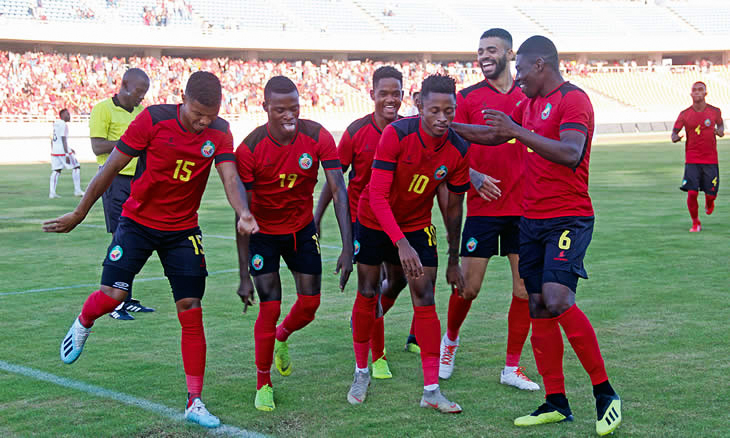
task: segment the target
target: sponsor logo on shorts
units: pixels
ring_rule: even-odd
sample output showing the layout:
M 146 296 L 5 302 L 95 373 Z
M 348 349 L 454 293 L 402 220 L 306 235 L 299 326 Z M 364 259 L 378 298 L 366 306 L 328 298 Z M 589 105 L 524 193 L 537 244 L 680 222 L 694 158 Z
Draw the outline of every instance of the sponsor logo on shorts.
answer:
M 558 257 L 555 257 L 554 260 L 561 261 L 568 261 L 567 257 L 566 259 L 565 256 L 565 251 L 563 250 L 559 253 Z
M 687 180 L 685 178 L 682 182 L 682 186 L 685 186 L 687 184 Z
M 711 121 L 709 118 L 705 120 L 704 123 L 706 127 L 710 127 L 711 125 Z
M 471 237 L 473 238 L 468 239 L 466 246 L 467 251 L 472 252 L 477 248 L 478 242 L 475 238 Z
M 252 257 L 252 259 L 251 264 L 253 268 L 253 269 L 257 270 L 257 271 L 262 269 L 264 265 L 264 260 L 262 256 L 258 254 L 257 254 Z
M 125 282 L 118 281 L 113 284 L 113 287 L 127 291 L 128 291 L 129 287 L 129 284 Z
M 359 253 L 360 249 L 360 242 L 357 240 L 355 240 L 353 244 L 354 244 L 354 254 L 357 255 Z
M 551 112 L 552 107 L 551 103 L 547 103 L 546 107 L 545 108 L 541 114 L 541 118 L 542 120 L 546 120 L 549 116 Z
M 447 175 L 448 171 L 447 167 L 445 165 L 441 165 L 435 172 L 434 176 L 436 180 L 441 180 Z
M 304 170 L 308 170 L 312 167 L 313 161 L 312 157 L 307 153 L 303 153 L 299 158 L 298 163 L 300 167 Z
M 204 157 L 209 158 L 215 153 L 215 145 L 209 140 L 207 140 L 203 145 L 201 148 L 201 153 Z
M 114 262 L 117 261 L 122 258 L 123 254 L 123 252 L 122 248 L 118 245 L 116 245 L 110 250 L 109 255 L 109 260 Z

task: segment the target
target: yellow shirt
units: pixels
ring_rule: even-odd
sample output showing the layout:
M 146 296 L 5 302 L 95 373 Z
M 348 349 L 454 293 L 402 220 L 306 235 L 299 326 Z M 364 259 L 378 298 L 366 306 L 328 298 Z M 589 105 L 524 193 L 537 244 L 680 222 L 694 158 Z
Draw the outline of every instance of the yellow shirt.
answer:
M 106 99 L 96 104 L 92 109 L 89 122 L 90 133 L 90 137 L 102 138 L 111 141 L 115 142 L 120 139 L 129 125 L 144 108 L 140 105 L 136 107 L 130 112 L 121 106 L 115 95 L 114 97 Z M 137 163 L 137 158 L 133 158 L 118 174 L 125 175 L 134 176 Z M 110 154 L 102 154 L 97 156 L 97 163 L 102 166 Z

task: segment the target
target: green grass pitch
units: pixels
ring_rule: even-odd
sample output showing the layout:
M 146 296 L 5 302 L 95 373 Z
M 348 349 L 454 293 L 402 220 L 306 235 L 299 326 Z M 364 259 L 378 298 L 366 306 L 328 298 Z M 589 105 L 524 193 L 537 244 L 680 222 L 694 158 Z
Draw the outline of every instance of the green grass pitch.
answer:
M 313 323 L 290 338 L 294 374 L 285 378 L 272 371 L 277 410 L 268 414 L 254 409 L 255 381 L 253 328 L 257 306 L 244 315 L 236 294 L 237 280 L 232 213 L 214 171 L 199 212 L 210 273 L 203 307 L 208 349 L 204 402 L 227 425 L 276 436 L 375 436 L 380 437 L 511 436 L 594 437 L 595 410 L 589 379 L 566 341 L 565 364 L 567 389 L 576 422 L 521 430 L 512 425 L 513 418 L 533 411 L 542 401 L 543 393 L 525 393 L 498 383 L 506 346 L 506 320 L 511 288 L 507 261 L 496 257 L 490 264 L 485 283 L 464 325 L 453 378 L 441 382 L 444 394 L 464 407 L 463 414 L 451 417 L 418 407 L 422 384 L 419 356 L 402 351 L 412 312 L 409 296 L 404 293 L 386 318 L 386 344 L 393 380 L 374 382 L 365 405 L 352 407 L 345 401 L 354 366 L 349 320 L 357 278 L 352 277 L 345 293 L 338 292 L 334 267 L 339 239 L 332 209 L 325 220 L 322 304 Z M 721 189 L 714 215 L 705 217 L 701 198 L 702 233 L 690 234 L 684 194 L 678 190 L 682 175 L 683 146 L 666 143 L 595 146 L 591 159 L 590 190 L 597 214 L 594 238 L 585 261 L 590 279 L 579 283 L 577 302 L 594 324 L 611 381 L 624 400 L 624 422 L 615 436 L 650 437 L 694 437 L 727 436 L 730 393 L 728 355 L 728 267 L 730 263 L 730 202 L 722 183 L 730 180 L 730 141 L 720 142 Z M 60 363 L 58 344 L 99 278 L 108 242 L 100 201 L 81 226 L 69 235 L 43 234 L 39 223 L 75 207 L 70 172 L 63 172 L 58 186 L 62 199 L 48 200 L 49 165 L 0 166 L 0 246 L 0 361 L 116 391 L 182 411 L 186 390 L 179 348 L 180 330 L 168 284 L 156 256 L 151 258 L 134 287 L 134 295 L 158 311 L 128 323 L 103 316 L 95 326 L 82 357 L 71 367 Z M 205 437 L 209 431 L 134 406 L 0 369 L 0 436 L 112 436 Z M 437 289 L 437 309 L 445 331 L 448 292 L 441 267 Z M 290 274 L 284 268 L 282 319 L 296 298 Z M 541 384 L 528 339 L 522 359 L 529 376 Z M 439 251 L 444 263 L 446 247 L 440 216 L 433 217 L 440 234 Z M 93 164 L 82 165 L 84 186 L 96 171 Z M 14 294 L 48 287 L 56 290 Z

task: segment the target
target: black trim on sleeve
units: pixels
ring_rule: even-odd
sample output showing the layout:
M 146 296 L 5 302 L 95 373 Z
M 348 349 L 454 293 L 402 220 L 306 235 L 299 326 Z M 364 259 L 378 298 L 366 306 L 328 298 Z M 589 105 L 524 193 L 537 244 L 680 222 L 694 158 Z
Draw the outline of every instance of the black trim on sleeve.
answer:
M 143 152 L 140 150 L 135 149 L 126 144 L 120 139 L 119 141 L 118 139 L 116 146 L 120 151 L 126 155 L 133 157 L 138 157 Z
M 588 129 L 585 125 L 578 123 L 564 123 L 559 126 L 559 131 L 568 130 L 575 130 L 579 131 L 583 133 L 587 136 L 588 134 Z
M 251 190 L 253 187 L 254 182 L 252 181 L 250 182 L 243 182 L 243 184 L 246 190 Z
M 470 187 L 470 183 L 468 182 L 462 185 L 458 186 L 452 185 L 451 183 L 447 182 L 447 188 L 452 192 L 458 194 L 462 194 L 466 192 L 469 188 Z
M 396 163 L 379 160 L 375 159 L 373 162 L 372 168 L 374 169 L 378 169 L 388 171 L 395 171 L 396 167 Z
M 322 166 L 324 170 L 331 170 L 339 168 L 343 168 L 338 158 L 333 160 L 326 160 L 322 161 Z
M 229 161 L 234 162 L 236 162 L 236 158 L 234 154 L 232 153 L 224 153 L 217 155 L 215 158 L 215 164 L 217 165 L 223 162 Z

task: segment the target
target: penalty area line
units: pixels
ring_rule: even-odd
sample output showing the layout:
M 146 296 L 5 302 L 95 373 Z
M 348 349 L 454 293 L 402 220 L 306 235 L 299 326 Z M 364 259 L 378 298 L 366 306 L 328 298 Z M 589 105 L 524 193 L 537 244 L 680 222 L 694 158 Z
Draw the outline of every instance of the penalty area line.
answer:
M 121 392 L 109 390 L 105 388 L 58 376 L 36 369 L 10 363 L 0 360 L 0 370 L 46 382 L 87 393 L 98 397 L 110 399 L 149 411 L 179 422 L 186 422 L 183 414 L 178 410 Z M 267 436 L 230 425 L 222 424 L 218 428 L 209 430 L 211 434 L 245 438 L 262 438 Z

